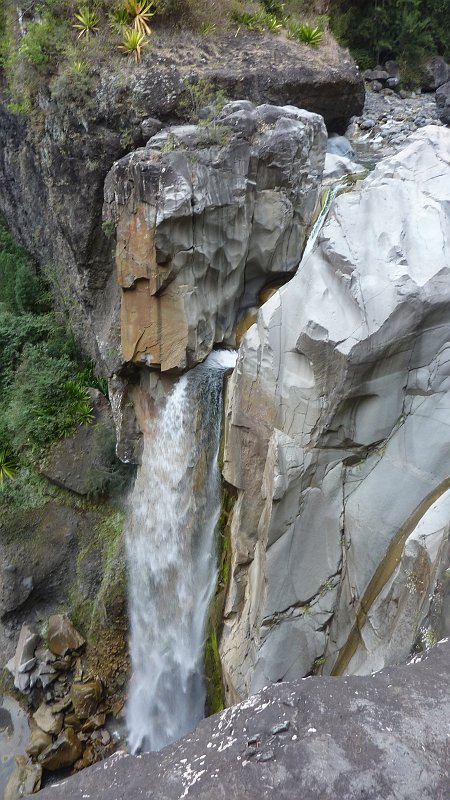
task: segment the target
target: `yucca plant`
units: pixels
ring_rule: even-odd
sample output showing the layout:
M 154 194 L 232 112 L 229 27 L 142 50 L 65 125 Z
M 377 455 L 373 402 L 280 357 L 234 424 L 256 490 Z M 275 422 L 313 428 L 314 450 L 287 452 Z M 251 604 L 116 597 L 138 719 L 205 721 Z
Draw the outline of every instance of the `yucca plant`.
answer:
M 15 476 L 16 472 L 16 467 L 12 458 L 7 450 L 4 449 L 0 451 L 0 488 L 4 485 L 5 480 L 7 479 L 13 480 Z
M 81 7 L 75 15 L 78 22 L 73 24 L 74 28 L 79 30 L 77 38 L 79 39 L 84 38 L 88 39 L 90 35 L 97 32 L 98 30 L 99 19 L 94 10 L 87 7 Z
M 148 39 L 143 33 L 133 28 L 124 31 L 122 42 L 117 47 L 125 54 L 133 57 L 136 63 L 140 62 L 141 58 L 141 49 L 148 44 Z
M 300 25 L 298 37 L 302 42 L 310 46 L 314 47 L 318 47 L 321 43 L 323 36 L 323 32 L 316 25 L 315 27 L 306 23 Z
M 156 13 L 153 0 L 126 0 L 125 8 L 128 14 L 132 19 L 132 24 L 135 31 L 143 35 L 150 35 L 151 31 L 148 22 Z
M 112 10 L 108 16 L 109 22 L 110 27 L 115 31 L 121 34 L 127 26 L 129 21 L 129 15 L 127 9 L 124 7 L 119 7 Z

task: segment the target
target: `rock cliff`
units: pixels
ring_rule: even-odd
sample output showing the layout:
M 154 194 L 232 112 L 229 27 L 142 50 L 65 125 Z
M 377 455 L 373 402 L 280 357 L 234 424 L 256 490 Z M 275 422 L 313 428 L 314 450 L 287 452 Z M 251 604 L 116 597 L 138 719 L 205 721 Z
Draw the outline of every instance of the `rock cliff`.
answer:
M 225 480 L 239 491 L 231 525 L 232 575 L 226 606 L 221 650 L 229 699 L 243 697 L 269 683 L 318 671 L 369 672 L 407 656 L 430 609 L 430 599 L 448 562 L 449 511 L 447 354 L 449 338 L 450 132 L 442 128 L 427 128 L 416 134 L 400 154 L 381 162 L 359 188 L 338 198 L 313 252 L 302 263 L 296 275 L 261 308 L 257 321 L 244 338 L 228 392 L 224 470 Z
M 194 112 L 191 88 L 208 84 L 232 99 L 248 99 L 257 103 L 292 104 L 323 115 L 331 129 L 344 128 L 352 114 L 360 113 L 364 100 L 364 83 L 349 55 L 335 45 L 322 53 L 285 39 L 241 33 L 237 36 L 218 37 L 210 42 L 177 35 L 155 43 L 151 66 L 125 66 L 116 73 L 101 65 L 88 82 L 57 74 L 41 93 L 29 118 L 11 112 L 4 101 L 0 101 L 0 209 L 13 233 L 47 269 L 83 347 L 95 359 L 105 374 L 111 374 L 121 363 L 119 335 L 119 294 L 113 267 L 111 231 L 102 227 L 103 180 L 114 161 L 148 139 L 148 126 L 140 126 L 146 118 L 157 118 L 157 126 L 184 121 Z

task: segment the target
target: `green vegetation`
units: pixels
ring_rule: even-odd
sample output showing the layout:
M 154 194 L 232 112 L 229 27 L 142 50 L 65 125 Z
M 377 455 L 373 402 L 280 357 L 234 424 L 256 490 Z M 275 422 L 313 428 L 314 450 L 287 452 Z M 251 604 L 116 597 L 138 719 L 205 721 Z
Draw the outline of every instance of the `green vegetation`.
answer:
M 106 393 L 106 382 L 94 376 L 92 363 L 81 360 L 76 352 L 74 342 L 63 315 L 52 309 L 49 291 L 45 282 L 25 250 L 14 242 L 3 223 L 0 222 L 0 479 L 1 503 L 5 502 L 21 504 L 21 494 L 26 498 L 35 464 L 45 449 L 60 437 L 72 434 L 78 424 L 90 424 L 93 419 L 88 387 L 93 386 Z M 94 476 L 97 486 L 103 489 L 111 477 L 113 483 L 118 478 L 108 473 L 110 460 L 106 459 L 106 475 Z M 110 451 L 112 446 L 109 442 L 105 447 Z M 36 493 L 40 491 L 37 478 Z
M 223 616 L 226 594 L 228 588 L 231 558 L 231 516 L 235 501 L 234 497 L 225 485 L 222 489 L 221 504 L 221 509 L 218 527 L 219 531 L 218 548 L 218 575 L 216 592 L 210 606 L 204 655 L 204 666 L 207 690 L 206 713 L 211 714 L 216 713 L 224 708 L 224 696 L 221 663 L 219 653 L 219 644 L 223 623 Z
M 152 41 L 162 33 L 187 29 L 203 37 L 246 29 L 260 33 L 287 34 L 301 42 L 315 46 L 319 45 L 327 18 L 314 16 L 302 0 L 212 0 L 101 0 L 31 0 L 19 10 L 14 0 L 0 0 L 0 69 L 4 71 L 4 83 L 9 93 L 9 108 L 15 112 L 27 114 L 35 107 L 39 93 L 49 88 L 57 103 L 63 96 L 68 103 L 78 94 L 87 109 L 101 69 L 126 70 L 121 64 L 151 60 Z M 312 37 L 305 34 L 308 27 L 318 32 Z
M 448 0 L 336 0 L 332 5 L 331 22 L 332 30 L 342 44 L 349 47 L 356 60 L 362 68 L 368 68 L 392 58 L 398 60 L 402 69 L 405 84 L 414 86 L 420 82 L 421 66 L 428 55 L 439 54 L 450 58 L 450 27 L 448 23 Z

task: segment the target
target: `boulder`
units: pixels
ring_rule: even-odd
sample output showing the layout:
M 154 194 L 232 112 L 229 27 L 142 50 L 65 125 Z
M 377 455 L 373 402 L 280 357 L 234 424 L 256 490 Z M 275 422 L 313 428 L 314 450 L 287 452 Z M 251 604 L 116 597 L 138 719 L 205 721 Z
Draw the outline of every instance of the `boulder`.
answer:
M 82 744 L 73 730 L 69 727 L 64 729 L 58 738 L 45 750 L 38 757 L 39 764 L 46 769 L 50 771 L 54 771 L 72 766 L 80 757 L 82 752 Z
M 51 652 L 58 656 L 65 656 L 67 652 L 77 651 L 85 645 L 85 641 L 72 624 L 66 614 L 56 614 L 49 617 L 47 638 L 48 646 Z
M 206 357 L 216 342 L 231 340 L 239 313 L 255 304 L 261 287 L 275 274 L 293 271 L 297 266 L 316 203 L 325 154 L 326 134 L 321 117 L 293 107 L 228 103 L 214 122 L 204 126 L 184 125 L 166 129 L 150 139 L 145 149 L 138 150 L 115 164 L 106 180 L 104 216 L 115 224 L 117 232 L 116 265 L 121 292 L 122 350 L 124 359 L 168 371 L 194 365 Z
M 437 112 L 439 119 L 446 125 L 450 125 L 450 80 L 448 82 L 440 86 L 437 90 L 435 95 Z
M 150 800 L 215 800 L 229 798 L 291 800 L 320 798 L 324 800 L 393 800 L 446 800 L 450 794 L 448 724 L 450 709 L 450 645 L 445 641 L 408 666 L 386 669 L 372 676 L 342 679 L 328 678 L 310 678 L 299 683 L 281 683 L 266 688 L 243 703 L 201 722 L 194 732 L 158 753 L 149 753 L 134 757 L 118 751 L 112 757 L 42 791 L 39 800 L 82 800 L 87 797 L 103 800 L 115 800 L 122 796 L 132 800 L 146 797 Z
M 33 719 L 40 729 L 46 733 L 52 735 L 58 735 L 62 729 L 63 723 L 63 714 L 58 712 L 53 712 L 52 707 L 43 702 L 33 715 Z
M 447 357 L 450 339 L 450 130 L 430 126 L 413 135 L 403 152 L 381 162 L 355 190 L 338 196 L 315 246 L 292 279 L 260 309 L 256 323 L 243 338 L 236 368 L 228 384 L 223 472 L 226 481 L 238 490 L 231 521 L 232 568 L 220 649 L 229 702 L 235 701 L 271 682 L 299 677 L 318 670 L 336 673 L 367 672 L 406 658 L 430 613 L 430 601 L 448 564 L 449 472 Z
M 103 690 L 100 678 L 96 678 L 82 683 L 73 683 L 70 690 L 70 697 L 72 701 L 74 712 L 80 720 L 87 719 L 94 714 L 101 699 Z
M 425 91 L 434 91 L 444 84 L 448 82 L 450 78 L 450 67 L 442 56 L 436 56 L 425 64 L 424 69 L 424 78 L 422 84 L 422 89 Z
M 366 70 L 363 74 L 364 79 L 370 82 L 377 82 L 384 85 L 389 78 L 392 77 L 386 70 L 381 67 L 377 67 L 372 70 Z
M 52 741 L 52 736 L 48 733 L 44 732 L 37 724 L 34 724 L 31 730 L 31 733 L 29 741 L 25 749 L 28 754 L 31 758 L 36 759 L 42 751 L 51 745 Z
M 20 691 L 25 692 L 30 686 L 30 672 L 36 664 L 35 651 L 41 640 L 40 634 L 35 627 L 27 624 L 23 624 L 19 636 L 19 638 L 14 657 L 6 665 L 8 669 L 14 677 L 14 686 Z

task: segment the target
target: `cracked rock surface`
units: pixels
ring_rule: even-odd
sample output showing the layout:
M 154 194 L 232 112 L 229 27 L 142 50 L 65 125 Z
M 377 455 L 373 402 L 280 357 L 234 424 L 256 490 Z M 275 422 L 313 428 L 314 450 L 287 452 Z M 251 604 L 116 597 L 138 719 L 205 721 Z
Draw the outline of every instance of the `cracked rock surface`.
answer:
M 302 262 L 294 278 L 261 307 L 257 320 L 243 339 L 228 393 L 223 477 L 239 491 L 231 522 L 232 574 L 226 605 L 221 651 L 229 701 L 240 699 L 270 682 L 298 677 L 313 672 L 366 673 L 406 658 L 422 629 L 431 637 L 446 629 L 445 614 L 436 619 L 432 599 L 436 590 L 444 607 L 450 512 L 449 362 L 450 344 L 450 130 L 428 126 L 415 134 L 402 152 L 382 161 L 356 190 L 339 196 L 311 254 Z M 431 613 L 439 630 L 430 633 L 426 624 Z
M 341 800 L 352 798 L 377 800 L 447 800 L 450 791 L 448 722 L 450 710 L 449 686 L 450 644 L 446 641 L 437 645 L 411 665 L 386 669 L 373 676 L 342 678 L 311 678 L 295 684 L 284 683 L 268 687 L 241 704 L 203 721 L 192 734 L 161 751 L 136 757 L 121 753 L 41 792 L 41 800 L 137 800 L 143 798 L 158 800 L 228 800 L 232 798 L 259 800 L 263 798 Z
M 240 316 L 258 304 L 258 294 L 264 284 L 284 273 L 295 270 L 314 211 L 325 157 L 326 133 L 322 117 L 290 106 L 281 107 L 265 105 L 256 108 L 248 101 L 228 103 L 214 122 L 201 126 L 186 125 L 167 128 L 150 139 L 146 146 L 116 163 L 107 178 L 105 189 L 105 217 L 117 226 L 116 262 L 121 293 L 121 346 L 124 360 L 161 368 L 162 372 L 194 365 L 206 357 L 216 342 L 233 341 L 233 331 Z

